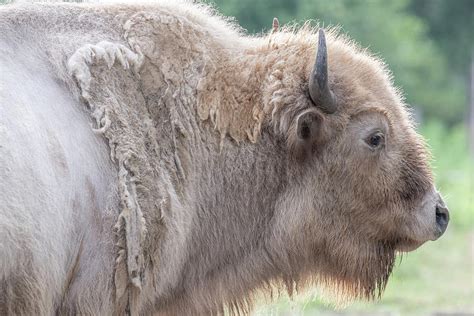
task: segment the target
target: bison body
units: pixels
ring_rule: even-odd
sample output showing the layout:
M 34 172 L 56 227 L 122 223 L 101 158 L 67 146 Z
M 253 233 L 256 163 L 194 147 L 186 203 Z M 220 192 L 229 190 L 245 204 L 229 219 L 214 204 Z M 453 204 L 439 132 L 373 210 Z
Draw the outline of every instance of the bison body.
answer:
M 37 315 L 68 314 L 106 315 L 115 314 L 210 314 L 231 311 L 249 312 L 257 292 L 278 292 L 282 287 L 289 291 L 317 283 L 345 297 L 372 298 L 385 288 L 397 251 L 408 251 L 443 234 L 449 216 L 434 186 L 424 144 L 414 130 L 400 96 L 393 86 L 384 64 L 333 33 L 328 33 L 327 52 L 325 39 L 306 26 L 298 31 L 282 29 L 258 38 L 246 37 L 208 8 L 190 3 L 162 3 L 142 5 L 86 5 L 52 4 L 8 5 L 0 8 L 0 304 L 0 314 Z

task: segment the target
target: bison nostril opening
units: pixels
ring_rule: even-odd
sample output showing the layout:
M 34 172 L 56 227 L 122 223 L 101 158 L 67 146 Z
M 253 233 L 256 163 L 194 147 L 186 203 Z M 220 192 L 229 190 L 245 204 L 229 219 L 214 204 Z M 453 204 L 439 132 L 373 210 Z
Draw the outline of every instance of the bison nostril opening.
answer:
M 444 233 L 447 227 L 449 220 L 449 213 L 447 208 L 443 206 L 439 205 L 436 208 L 436 221 L 439 231 L 440 235 Z

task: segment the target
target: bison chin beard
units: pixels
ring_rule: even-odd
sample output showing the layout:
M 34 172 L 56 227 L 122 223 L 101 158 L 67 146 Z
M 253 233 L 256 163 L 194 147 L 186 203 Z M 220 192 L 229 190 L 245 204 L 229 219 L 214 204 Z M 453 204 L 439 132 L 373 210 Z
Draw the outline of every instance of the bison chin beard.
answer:
M 323 300 L 338 306 L 344 306 L 357 299 L 368 300 L 379 299 L 384 291 L 395 262 L 396 256 L 395 245 L 387 242 L 379 242 L 372 244 L 354 244 L 355 241 L 349 241 L 350 245 L 340 246 L 342 244 L 324 247 L 324 250 L 317 246 L 311 259 L 307 260 L 304 267 L 294 261 L 294 268 L 298 267 L 301 271 L 297 278 L 288 278 L 285 282 L 289 296 L 302 289 L 317 288 L 318 294 Z

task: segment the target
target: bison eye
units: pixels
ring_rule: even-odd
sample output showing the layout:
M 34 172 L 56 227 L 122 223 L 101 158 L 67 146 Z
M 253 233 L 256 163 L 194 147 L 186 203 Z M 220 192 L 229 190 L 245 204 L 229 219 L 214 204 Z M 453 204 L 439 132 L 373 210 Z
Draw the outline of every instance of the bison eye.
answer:
M 384 142 L 384 135 L 382 132 L 378 131 L 369 136 L 366 142 L 372 149 L 375 149 L 380 147 L 383 146 Z

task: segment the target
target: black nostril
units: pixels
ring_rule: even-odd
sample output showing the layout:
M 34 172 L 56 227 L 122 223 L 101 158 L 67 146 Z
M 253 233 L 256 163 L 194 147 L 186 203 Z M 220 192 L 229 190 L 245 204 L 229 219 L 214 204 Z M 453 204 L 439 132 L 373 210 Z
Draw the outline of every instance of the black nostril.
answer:
M 449 220 L 449 212 L 447 208 L 443 206 L 439 205 L 437 205 L 436 208 L 436 222 L 437 224 L 441 234 L 446 230 Z

